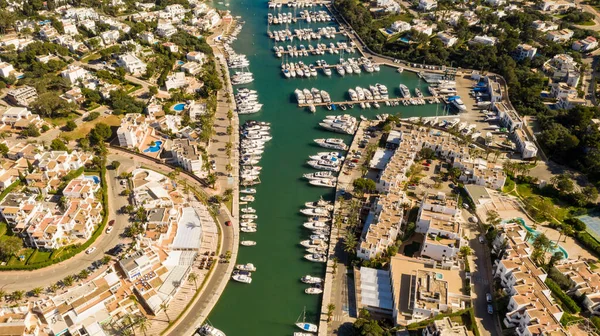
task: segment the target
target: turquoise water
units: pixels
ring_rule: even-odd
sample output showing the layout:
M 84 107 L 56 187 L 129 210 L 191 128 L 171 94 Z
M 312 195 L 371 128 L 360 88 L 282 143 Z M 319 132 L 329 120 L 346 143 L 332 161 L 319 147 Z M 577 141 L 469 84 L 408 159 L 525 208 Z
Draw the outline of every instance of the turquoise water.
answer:
M 84 176 L 85 179 L 89 179 L 93 180 L 95 184 L 99 184 L 100 182 L 100 180 L 98 176 L 94 175 L 88 175 Z
M 180 112 L 184 110 L 186 104 L 184 103 L 180 103 L 178 104 L 177 104 L 173 106 L 173 110 L 177 112 Z
M 159 140 L 160 141 L 155 141 L 155 145 L 154 146 L 150 146 L 143 151 L 145 153 L 149 152 L 151 153 L 155 153 L 159 151 L 163 142 Z
M 442 115 L 442 105 L 437 110 L 436 105 L 385 107 L 368 110 L 354 109 L 331 111 L 318 107 L 315 115 L 297 107 L 293 92 L 297 88 L 315 88 L 327 90 L 334 101 L 347 100 L 347 89 L 359 86 L 363 87 L 380 83 L 387 85 L 391 97 L 399 96 L 398 84 L 403 83 L 413 91 L 418 85 L 427 95 L 427 85 L 410 72 L 398 73 L 393 68 L 383 67 L 380 73 L 340 76 L 335 73 L 329 78 L 320 73 L 318 77 L 285 79 L 281 72 L 282 59 L 276 58 L 273 52 L 274 42 L 267 37 L 267 1 L 235 0 L 227 7 L 217 5 L 218 9 L 231 10 L 234 17 L 240 15 L 246 23 L 233 47 L 239 53 L 247 55 L 251 63 L 250 71 L 254 73 L 255 82 L 238 87 L 247 87 L 258 91 L 260 103 L 264 104 L 262 111 L 251 116 L 240 116 L 240 125 L 249 119 L 271 122 L 271 134 L 274 138 L 266 146 L 262 161 L 261 184 L 252 188 L 257 188 L 256 200 L 251 206 L 257 210 L 258 233 L 241 233 L 241 240 L 254 240 L 258 245 L 251 247 L 240 247 L 237 263 L 253 263 L 257 268 L 250 285 L 230 281 L 216 306 L 208 318 L 213 325 L 222 330 L 229 336 L 256 335 L 289 335 L 300 330 L 294 324 L 306 306 L 306 322 L 318 324 L 321 296 L 304 294 L 304 289 L 308 287 L 299 280 L 302 276 L 308 274 L 324 277 L 324 265 L 304 260 L 305 251 L 299 244 L 300 240 L 308 239 L 310 232 L 301 226 L 306 218 L 298 213 L 305 202 L 318 200 L 322 196 L 326 199 L 333 199 L 333 190 L 312 187 L 302 178 L 302 174 L 316 171 L 306 165 L 307 157 L 321 151 L 329 150 L 315 146 L 313 139 L 332 137 L 344 138 L 348 144 L 351 140 L 350 136 L 331 133 L 319 128 L 318 123 L 328 114 L 349 114 L 371 118 L 380 113 L 400 114 L 404 117 Z M 290 58 L 293 62 L 313 63 L 318 59 L 325 59 L 329 64 L 337 63 L 340 55 L 327 55 Z M 308 27 L 306 23 L 289 25 L 290 30 L 299 27 Z M 314 23 L 310 27 L 319 27 L 333 23 Z M 297 45 L 318 43 L 305 41 L 299 42 L 293 41 Z M 285 26 L 273 26 L 271 30 L 285 29 Z M 286 12 L 293 10 L 285 7 L 281 11 Z M 323 40 L 319 43 L 327 43 L 331 40 Z M 337 40 L 343 40 L 339 34 Z
M 522 218 L 516 218 L 515 220 L 521 225 L 529 232 L 532 233 L 531 237 L 527 240 L 529 243 L 533 243 L 538 235 L 541 233 L 528 226 Z M 566 250 L 559 245 L 552 242 L 553 243 L 551 248 L 549 248 L 549 252 L 553 254 L 556 252 L 561 252 L 566 260 L 568 258 L 568 254 Z

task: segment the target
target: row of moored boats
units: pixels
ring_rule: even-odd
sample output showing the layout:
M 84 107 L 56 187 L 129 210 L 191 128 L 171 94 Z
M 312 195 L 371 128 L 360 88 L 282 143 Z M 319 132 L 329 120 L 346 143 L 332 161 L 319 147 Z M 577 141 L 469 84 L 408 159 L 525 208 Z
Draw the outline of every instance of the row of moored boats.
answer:
M 238 114 L 249 114 L 256 113 L 260 111 L 263 105 L 258 102 L 258 96 L 257 91 L 246 88 L 239 88 L 235 96 L 235 100 Z
M 297 46 L 287 45 L 286 47 L 282 46 L 274 46 L 273 49 L 277 57 L 281 57 L 285 55 L 291 57 L 299 57 L 313 55 L 323 55 L 327 52 L 330 54 L 339 54 L 340 51 L 343 51 L 347 53 L 354 53 L 356 46 L 354 42 L 347 43 L 345 42 L 339 41 L 335 43 L 331 42 L 328 45 L 324 43 L 319 43 L 315 46 L 309 45 L 306 47 L 302 44 Z
M 267 23 L 270 25 L 297 23 L 299 19 L 304 21 L 308 23 L 315 22 L 325 22 L 332 21 L 333 17 L 329 13 L 325 11 L 312 11 L 304 10 L 298 14 L 290 12 L 272 14 L 274 13 L 268 13 L 267 18 Z
M 323 38 L 330 39 L 334 38 L 338 32 L 336 27 L 322 27 L 315 30 L 310 28 L 298 29 L 294 29 L 293 32 L 289 29 L 280 30 L 274 31 L 269 31 L 268 36 L 273 39 L 277 42 L 289 41 L 293 41 L 294 39 L 310 41 L 311 40 L 319 40 Z

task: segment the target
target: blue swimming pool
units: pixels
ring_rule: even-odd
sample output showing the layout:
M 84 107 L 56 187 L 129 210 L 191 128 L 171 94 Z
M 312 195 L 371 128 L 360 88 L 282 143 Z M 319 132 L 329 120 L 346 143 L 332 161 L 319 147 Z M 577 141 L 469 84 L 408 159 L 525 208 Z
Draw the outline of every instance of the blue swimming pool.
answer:
M 173 106 L 173 110 L 179 112 L 183 111 L 185 107 L 185 104 L 184 103 L 180 103 L 178 104 L 177 104 Z
M 528 226 L 522 218 L 516 218 L 515 220 L 521 225 L 528 231 L 531 233 L 531 236 L 528 240 L 529 243 L 533 243 L 535 240 L 535 238 L 541 233 Z M 568 258 L 568 254 L 566 250 L 562 247 L 554 242 L 553 242 L 552 246 L 549 250 L 552 254 L 556 252 L 561 252 L 566 260 Z
M 150 146 L 143 151 L 145 153 L 149 152 L 154 153 L 158 152 L 160 150 L 161 146 L 164 143 L 161 141 L 155 141 L 154 146 Z
M 95 184 L 99 184 L 100 182 L 100 180 L 98 176 L 94 175 L 85 175 L 84 177 L 85 179 L 89 179 L 93 180 Z
M 177 61 L 177 65 L 181 65 L 185 64 L 183 61 L 179 60 Z

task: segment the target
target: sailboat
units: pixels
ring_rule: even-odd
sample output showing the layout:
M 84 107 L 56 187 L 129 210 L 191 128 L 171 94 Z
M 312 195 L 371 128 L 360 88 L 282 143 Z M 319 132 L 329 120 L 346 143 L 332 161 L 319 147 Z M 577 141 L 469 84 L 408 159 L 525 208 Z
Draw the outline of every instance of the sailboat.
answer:
M 303 312 L 298 318 L 296 322 L 296 326 L 304 331 L 311 332 L 317 332 L 318 328 L 315 324 L 305 322 L 305 308 L 304 306 Z M 302 318 L 301 322 L 300 318 Z

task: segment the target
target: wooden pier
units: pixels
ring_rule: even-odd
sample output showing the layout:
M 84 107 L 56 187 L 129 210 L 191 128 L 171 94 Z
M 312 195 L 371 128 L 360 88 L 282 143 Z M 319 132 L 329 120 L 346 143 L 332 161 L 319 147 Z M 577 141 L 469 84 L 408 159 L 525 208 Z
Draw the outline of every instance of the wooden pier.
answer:
M 399 98 L 377 99 L 368 100 L 350 101 L 331 102 L 327 103 L 324 102 L 320 103 L 308 103 L 298 104 L 298 107 L 308 107 L 312 105 L 316 107 L 318 106 L 337 105 L 349 105 L 351 104 L 356 105 L 361 103 L 369 103 L 371 104 L 377 102 L 377 103 L 394 102 L 398 102 L 403 103 L 401 102 L 409 101 L 415 99 L 421 99 L 431 103 L 435 103 L 436 98 L 440 103 L 445 101 L 443 97 L 435 96 L 427 96 L 420 98 L 416 97 L 406 98 Z

